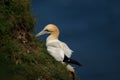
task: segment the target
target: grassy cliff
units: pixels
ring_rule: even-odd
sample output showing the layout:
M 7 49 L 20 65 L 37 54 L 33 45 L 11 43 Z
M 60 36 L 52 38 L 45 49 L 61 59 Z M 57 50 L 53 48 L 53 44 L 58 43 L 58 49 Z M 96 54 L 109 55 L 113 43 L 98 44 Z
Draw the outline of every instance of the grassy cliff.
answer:
M 47 53 L 46 48 L 43 42 L 38 40 L 34 37 L 33 31 L 34 27 L 34 23 L 35 21 L 31 14 L 30 9 L 30 0 L 0 0 L 0 80 L 71 80 L 71 75 L 61 63 L 57 62 Z

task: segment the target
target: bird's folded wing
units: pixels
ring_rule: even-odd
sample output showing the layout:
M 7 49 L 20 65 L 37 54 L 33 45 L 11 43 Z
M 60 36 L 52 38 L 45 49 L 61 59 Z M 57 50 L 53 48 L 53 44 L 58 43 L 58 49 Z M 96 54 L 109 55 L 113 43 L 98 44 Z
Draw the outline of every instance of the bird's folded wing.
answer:
M 60 46 L 64 51 L 64 53 L 69 59 L 71 56 L 73 51 L 67 46 L 68 45 L 63 42 L 62 43 L 61 41 Z
M 48 43 L 47 43 L 47 47 L 53 47 L 53 48 L 56 48 L 56 50 L 58 50 L 58 51 L 60 50 L 63 51 L 64 54 L 68 57 L 70 58 L 73 51 L 68 47 L 67 44 L 65 44 L 65 43 L 58 40 L 55 40 Z M 58 50 L 59 49 L 59 50 Z

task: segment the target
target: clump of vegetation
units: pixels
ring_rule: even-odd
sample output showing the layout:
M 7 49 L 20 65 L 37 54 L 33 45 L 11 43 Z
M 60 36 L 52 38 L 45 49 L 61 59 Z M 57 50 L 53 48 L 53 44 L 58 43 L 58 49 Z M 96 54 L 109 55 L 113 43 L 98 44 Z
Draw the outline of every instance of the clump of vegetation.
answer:
M 71 80 L 70 73 L 66 70 L 65 66 L 58 62 L 57 62 L 47 53 L 46 48 L 43 42 L 36 39 L 33 34 L 33 31 L 35 19 L 32 16 L 30 12 L 30 1 L 28 0 L 0 0 L 0 79 L 3 80 Z

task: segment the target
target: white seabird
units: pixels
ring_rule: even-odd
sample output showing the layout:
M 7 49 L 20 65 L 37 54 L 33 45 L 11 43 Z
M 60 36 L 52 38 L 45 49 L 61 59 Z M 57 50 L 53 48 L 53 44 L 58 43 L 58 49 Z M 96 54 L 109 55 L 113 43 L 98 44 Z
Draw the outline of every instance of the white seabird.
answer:
M 58 39 L 60 31 L 59 33 L 59 31 L 58 27 L 56 25 L 52 24 L 48 24 L 42 31 L 37 34 L 36 33 L 36 37 L 46 34 L 50 34 L 47 38 L 46 42 L 47 50 L 51 56 L 53 56 L 55 60 L 67 65 L 67 69 L 72 72 L 74 73 L 74 68 L 68 63 L 76 64 L 80 66 L 82 66 L 80 63 L 70 58 L 72 54 L 73 51 L 67 46 L 68 45 Z

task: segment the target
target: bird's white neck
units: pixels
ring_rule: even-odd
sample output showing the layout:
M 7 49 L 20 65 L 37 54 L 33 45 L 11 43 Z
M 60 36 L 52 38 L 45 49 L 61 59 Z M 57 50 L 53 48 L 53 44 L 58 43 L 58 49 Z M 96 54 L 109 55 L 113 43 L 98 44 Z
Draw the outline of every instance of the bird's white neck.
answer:
M 49 41 L 58 39 L 59 38 L 52 35 L 49 35 L 47 38 L 47 43 Z

